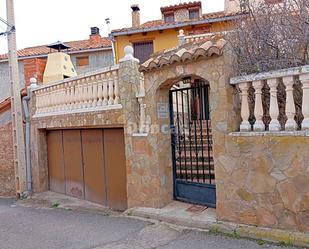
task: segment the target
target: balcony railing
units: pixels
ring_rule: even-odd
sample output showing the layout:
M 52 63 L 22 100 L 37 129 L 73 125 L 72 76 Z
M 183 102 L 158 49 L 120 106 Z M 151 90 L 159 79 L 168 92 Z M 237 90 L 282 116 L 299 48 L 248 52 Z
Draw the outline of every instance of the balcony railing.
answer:
M 196 42 L 204 40 L 210 40 L 214 37 L 222 37 L 229 33 L 229 31 L 217 32 L 212 32 L 200 34 L 192 35 L 185 36 L 184 31 L 185 30 L 179 30 L 179 34 L 178 37 L 179 41 L 179 45 L 182 45 L 186 43 Z
M 35 105 L 35 116 L 47 116 L 64 114 L 105 110 L 122 108 L 120 102 L 118 76 L 118 66 L 110 68 L 84 75 L 67 79 L 60 82 L 56 82 L 52 84 L 40 86 L 34 90 L 36 100 Z
M 309 130 L 309 65 L 301 67 L 275 71 L 239 77 L 232 78 L 230 83 L 237 86 L 240 91 L 241 103 L 241 113 L 242 121 L 240 127 L 240 131 L 270 131 L 274 132 L 283 130 L 287 131 L 304 130 Z

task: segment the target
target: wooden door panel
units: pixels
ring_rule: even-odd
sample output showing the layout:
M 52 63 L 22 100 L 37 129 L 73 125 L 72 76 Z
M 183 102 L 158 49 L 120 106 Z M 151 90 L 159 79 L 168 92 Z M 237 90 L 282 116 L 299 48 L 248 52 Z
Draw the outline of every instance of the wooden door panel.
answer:
M 63 153 L 62 131 L 48 131 L 47 134 L 48 162 L 49 182 L 49 186 L 50 190 L 59 193 L 65 194 L 65 171 Z
M 81 138 L 81 130 L 64 130 L 63 133 L 64 155 L 65 168 L 66 184 L 66 194 L 74 197 L 84 199 L 84 187 L 82 159 Z
M 84 173 L 85 195 L 86 200 L 104 205 L 107 205 L 106 186 L 104 165 L 103 138 L 103 131 L 98 129 L 91 130 L 82 130 L 82 147 L 83 151 Z
M 116 210 L 125 210 L 127 207 L 126 170 L 125 150 L 124 139 L 124 134 L 123 129 L 104 129 L 104 148 L 105 166 L 107 185 L 107 194 L 108 206 Z

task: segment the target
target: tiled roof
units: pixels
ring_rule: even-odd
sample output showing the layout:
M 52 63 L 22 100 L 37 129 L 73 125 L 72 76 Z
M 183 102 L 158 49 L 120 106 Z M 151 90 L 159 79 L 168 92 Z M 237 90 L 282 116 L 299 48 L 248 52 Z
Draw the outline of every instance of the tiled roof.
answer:
M 11 102 L 11 98 L 8 98 L 6 99 L 1 102 L 0 103 L 0 113 L 6 110 L 10 107 Z
M 201 41 L 194 43 L 190 43 L 171 49 L 163 50 L 162 52 L 154 54 L 150 59 L 143 63 L 140 67 L 140 71 L 144 72 L 170 65 L 175 63 L 193 60 L 204 57 L 209 57 L 213 55 L 220 55 L 223 53 L 223 49 L 227 42 L 223 39 L 218 39 L 220 40 L 215 40 Z
M 226 14 L 224 11 L 220 11 L 222 12 L 218 12 L 203 14 L 202 18 L 198 20 L 190 20 L 182 22 L 165 22 L 162 20 L 157 20 L 149 21 L 143 24 L 136 28 L 136 27 L 125 28 L 113 30 L 112 33 L 114 35 L 119 35 L 116 33 L 126 32 L 130 33 L 131 32 L 139 33 L 148 31 L 148 29 L 164 30 L 165 29 L 174 28 L 176 24 L 177 25 L 181 27 L 182 26 L 186 26 L 196 22 L 201 22 L 202 25 L 205 22 L 209 23 L 227 20 L 230 19 L 238 18 L 244 15 L 243 14 L 243 13 L 238 12 Z
M 183 3 L 174 5 L 173 5 L 162 7 L 161 8 L 161 12 L 172 11 L 178 10 L 181 9 L 186 9 L 194 7 L 200 7 L 200 9 L 202 5 L 200 1 L 196 2 Z
M 103 37 L 98 37 L 98 40 L 97 38 L 85 40 L 73 41 L 69 42 L 65 42 L 65 44 L 69 45 L 71 47 L 65 51 L 69 52 L 73 52 L 86 50 L 91 49 L 93 49 L 106 48 L 111 47 L 111 41 L 109 38 Z M 43 46 L 38 46 L 26 48 L 19 50 L 18 51 L 18 56 L 21 57 L 35 56 L 44 55 L 50 53 L 51 49 L 46 46 L 48 45 L 41 45 Z M 0 55 L 0 60 L 8 59 L 7 58 L 7 54 L 4 54 Z

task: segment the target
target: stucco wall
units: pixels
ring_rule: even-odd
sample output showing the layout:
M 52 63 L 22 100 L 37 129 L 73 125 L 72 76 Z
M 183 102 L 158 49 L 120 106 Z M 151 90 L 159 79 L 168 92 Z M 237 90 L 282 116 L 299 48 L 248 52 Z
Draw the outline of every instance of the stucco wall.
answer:
M 73 54 L 71 55 L 71 59 L 73 64 L 76 69 L 78 75 L 89 72 L 104 68 L 104 67 L 108 67 L 113 65 L 113 60 L 112 49 L 105 51 L 91 52 L 93 53 Z M 77 67 L 76 62 L 76 57 L 85 56 L 86 56 L 89 55 L 89 66 Z
M 9 66 L 8 62 L 0 62 L 0 102 L 5 99 L 11 95 L 10 85 L 9 70 Z M 24 69 L 23 62 L 19 62 L 19 72 L 20 82 L 21 88 L 24 84 Z

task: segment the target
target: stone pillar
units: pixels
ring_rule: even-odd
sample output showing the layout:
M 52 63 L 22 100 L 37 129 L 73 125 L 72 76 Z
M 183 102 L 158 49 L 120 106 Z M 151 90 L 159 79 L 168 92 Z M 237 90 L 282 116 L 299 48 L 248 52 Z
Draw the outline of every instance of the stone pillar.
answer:
M 254 112 L 256 120 L 254 126 L 253 125 L 254 131 L 263 131 L 265 130 L 265 126 L 262 119 L 263 118 L 263 114 L 262 97 L 262 90 L 264 83 L 263 81 L 254 81 L 253 84 L 253 86 L 255 90 L 255 105 Z
M 285 125 L 285 130 L 296 130 L 297 125 L 295 119 L 294 119 L 296 111 L 295 109 L 293 91 L 293 86 L 295 82 L 295 80 L 293 76 L 286 76 L 288 77 L 283 77 L 283 82 L 286 88 L 286 115 L 288 119 Z
M 280 128 L 280 124 L 278 120 L 279 112 L 279 110 L 277 98 L 277 88 L 279 83 L 279 79 L 277 78 L 272 78 L 274 79 L 269 79 L 268 78 L 267 83 L 270 88 L 270 105 L 269 112 L 271 119 L 271 121 L 269 125 L 269 131 L 279 131 L 281 127 Z
M 240 83 L 238 86 L 241 92 L 241 114 L 242 122 L 240 126 L 240 131 L 249 131 L 251 130 L 251 126 L 248 120 L 249 118 L 249 112 L 248 95 L 249 83 Z
M 119 85 L 120 103 L 122 106 L 124 127 L 125 145 L 127 176 L 127 192 L 128 208 L 136 206 L 145 206 L 141 197 L 141 189 L 145 189 L 146 187 L 142 182 L 144 175 L 148 173 L 141 174 L 149 161 L 147 154 L 147 150 L 148 144 L 147 137 L 136 137 L 132 134 L 138 133 L 139 115 L 140 114 L 139 105 L 137 98 L 139 91 L 140 82 L 139 61 L 133 55 L 133 48 L 128 45 L 125 49 L 125 57 L 120 60 L 118 75 L 119 73 Z M 152 198 L 151 196 L 146 198 Z
M 184 44 L 185 44 L 185 39 L 184 30 L 180 29 L 182 30 L 179 30 L 178 41 L 178 45 L 180 46 Z
M 302 111 L 304 118 L 303 122 L 302 123 L 302 129 L 304 130 L 308 130 L 309 128 L 309 73 L 305 74 L 300 75 L 300 80 L 302 84 L 303 93 L 302 106 Z

